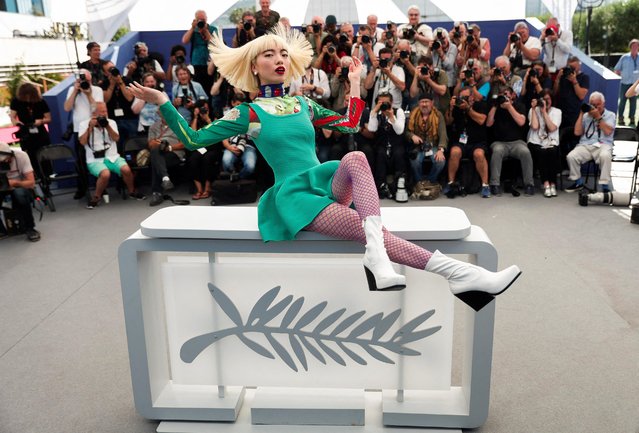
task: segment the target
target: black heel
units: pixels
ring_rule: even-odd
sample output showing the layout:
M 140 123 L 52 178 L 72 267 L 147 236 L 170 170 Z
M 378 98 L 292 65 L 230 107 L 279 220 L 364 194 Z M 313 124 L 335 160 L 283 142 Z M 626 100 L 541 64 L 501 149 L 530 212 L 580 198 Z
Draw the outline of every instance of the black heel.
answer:
M 494 299 L 494 296 L 485 292 L 477 291 L 469 291 L 454 295 L 463 302 L 472 308 L 476 311 L 479 311 Z
M 375 278 L 372 272 L 365 266 L 364 267 L 366 276 L 370 292 L 371 291 L 398 291 L 403 289 L 407 286 L 403 285 L 396 285 L 388 287 L 382 288 L 378 288 Z

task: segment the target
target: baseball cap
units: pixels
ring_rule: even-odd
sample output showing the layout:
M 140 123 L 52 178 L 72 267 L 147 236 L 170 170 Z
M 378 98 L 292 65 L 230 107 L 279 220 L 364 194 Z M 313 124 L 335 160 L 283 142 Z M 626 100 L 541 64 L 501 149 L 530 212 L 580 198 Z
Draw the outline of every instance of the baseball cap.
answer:
M 329 15 L 326 17 L 325 24 L 328 25 L 333 24 L 337 24 L 337 21 L 335 16 L 333 15 Z

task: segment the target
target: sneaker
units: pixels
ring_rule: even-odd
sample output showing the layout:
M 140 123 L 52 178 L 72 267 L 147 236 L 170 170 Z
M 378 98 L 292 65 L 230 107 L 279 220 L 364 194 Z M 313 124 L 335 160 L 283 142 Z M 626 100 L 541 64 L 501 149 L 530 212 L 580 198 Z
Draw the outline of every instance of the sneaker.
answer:
M 173 189 L 175 187 L 169 178 L 164 178 L 161 183 L 161 187 L 163 191 L 168 191 Z
M 94 197 L 90 199 L 87 205 L 87 209 L 93 209 L 98 206 L 101 199 L 100 197 Z
M 155 192 L 153 192 L 152 195 L 152 197 L 150 201 L 149 206 L 155 206 L 159 205 L 164 201 L 163 198 L 163 194 Z
M 552 197 L 557 197 L 557 190 L 555 185 L 553 183 L 550 187 L 551 198 Z
M 500 186 L 498 185 L 491 185 L 490 188 L 490 193 L 494 196 L 500 196 L 502 195 L 502 191 Z
M 491 196 L 491 187 L 488 185 L 483 185 L 481 189 L 481 197 L 484 198 L 490 198 Z
M 566 188 L 565 189 L 566 192 L 571 193 L 581 191 L 584 187 L 583 183 L 578 181 L 576 181 L 570 186 Z
M 552 197 L 552 193 L 551 188 L 552 187 L 548 186 L 544 188 L 544 192 L 543 195 L 548 198 Z
M 28 229 L 26 232 L 27 239 L 32 242 L 36 242 L 40 240 L 41 238 L 40 232 L 35 229 Z
M 384 183 L 379 187 L 379 198 L 382 199 L 393 199 L 393 195 L 388 184 Z
M 135 192 L 129 193 L 129 197 L 138 200 L 145 200 L 147 197 L 143 194 L 137 191 L 133 191 Z
M 454 199 L 456 196 L 461 194 L 461 190 L 459 185 L 456 181 L 451 183 L 447 184 L 445 188 L 443 189 L 447 192 L 443 193 L 450 199 Z
M 525 187 L 524 194 L 526 196 L 533 196 L 535 193 L 535 189 L 533 185 L 528 185 Z

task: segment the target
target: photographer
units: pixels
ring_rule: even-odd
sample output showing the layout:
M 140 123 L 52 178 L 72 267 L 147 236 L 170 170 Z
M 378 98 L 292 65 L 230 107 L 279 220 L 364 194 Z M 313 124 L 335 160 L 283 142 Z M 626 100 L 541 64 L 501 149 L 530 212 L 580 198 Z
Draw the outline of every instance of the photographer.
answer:
M 514 73 L 521 76 L 525 73 L 525 69 L 529 67 L 533 61 L 540 59 L 541 51 L 541 43 L 538 38 L 530 36 L 528 26 L 525 22 L 518 22 L 515 26 L 513 32 L 509 33 L 507 43 L 504 49 L 503 54 L 511 59 Z
M 138 132 L 142 133 L 146 136 L 151 125 L 158 121 L 160 117 L 158 109 L 159 108 L 156 104 L 148 103 L 141 99 L 135 98 L 130 109 L 138 116 Z M 158 86 L 156 79 L 152 73 L 146 73 L 142 78 L 142 82 L 143 86 L 156 89 L 161 90 Z
M 79 68 L 88 70 L 91 74 L 92 78 L 92 84 L 103 88 L 106 81 L 106 78 L 104 74 L 104 65 L 106 61 L 100 58 L 101 52 L 101 46 L 96 42 L 89 42 L 87 45 L 87 55 L 89 59 L 79 65 Z
M 433 66 L 433 59 L 429 56 L 424 56 L 419 59 L 417 68 L 414 68 L 415 74 L 410 87 L 410 98 L 416 98 L 424 94 L 430 94 L 434 104 L 440 112 L 446 112 L 450 103 L 450 94 L 448 88 L 448 77 L 444 72 Z
M 461 71 L 457 79 L 454 91 L 454 95 L 458 95 L 462 89 L 469 88 L 474 97 L 475 102 L 481 100 L 488 98 L 491 87 L 490 82 L 487 77 L 483 75 L 483 69 L 481 65 L 473 59 L 469 59 L 466 65 L 466 68 Z
M 307 26 L 306 35 L 306 40 L 310 43 L 313 50 L 314 55 L 312 61 L 314 62 L 321 52 L 321 42 L 325 37 L 329 35 L 324 29 L 324 22 L 323 18 L 319 16 L 315 16 L 312 20 L 312 25 Z
M 95 194 L 89 201 L 87 208 L 92 209 L 98 206 L 109 181 L 111 172 L 121 176 L 129 192 L 129 197 L 141 200 L 147 198 L 135 190 L 133 174 L 127 163 L 119 154 L 117 150 L 117 143 L 119 139 L 119 135 L 116 122 L 108 117 L 107 105 L 103 102 L 98 102 L 90 119 L 84 121 L 80 124 L 79 139 L 80 143 L 86 147 L 86 160 L 89 173 L 97 178 Z
M 397 34 L 397 25 L 390 21 L 387 24 L 387 29 L 381 33 L 381 37 L 378 38 L 378 42 L 382 43 L 385 47 L 393 49 L 398 49 L 398 43 L 400 40 Z
M 314 62 L 313 64 L 314 68 L 323 70 L 325 72 L 329 79 L 336 73 L 340 66 L 340 58 L 347 54 L 343 51 L 339 51 L 338 39 L 332 35 L 328 35 L 323 40 L 320 54 Z
M 417 104 L 417 95 L 411 96 L 410 87 L 410 82 L 411 84 L 417 71 L 414 65 L 418 63 L 412 50 L 410 43 L 407 40 L 403 39 L 398 42 L 397 50 L 394 50 L 393 55 L 393 63 L 398 66 L 401 67 L 404 73 L 404 82 L 407 84 L 402 92 L 402 106 L 412 110 Z
M 491 51 L 490 42 L 487 38 L 481 38 L 481 30 L 478 24 L 472 24 L 468 30 L 466 38 L 462 40 L 458 48 L 458 56 L 461 57 L 461 64 L 465 63 L 472 58 L 479 62 L 486 71 L 489 67 Z
M 138 125 L 138 116 L 133 112 L 131 108 L 134 97 L 127 85 L 131 83 L 127 78 L 122 76 L 119 71 L 111 61 L 104 63 L 104 74 L 106 78 L 105 87 L 103 88 L 104 96 L 110 118 L 115 119 L 120 135 L 119 145 L 118 149 L 122 150 L 124 144 L 128 138 L 137 135 Z
M 309 64 L 303 76 L 290 82 L 289 95 L 294 96 L 305 96 L 315 100 L 326 99 L 327 101 L 331 94 L 328 78 L 327 74 L 323 70 L 312 67 Z
M 462 157 L 474 160 L 475 168 L 480 177 L 482 183 L 481 194 L 484 199 L 491 196 L 488 181 L 488 163 L 486 158 L 487 144 L 487 132 L 486 123 L 488 107 L 482 99 L 476 100 L 475 93 L 467 87 L 460 90 L 459 94 L 451 99 L 450 105 L 445 114 L 446 123 L 450 128 L 451 133 L 449 142 L 448 181 L 442 192 L 450 198 L 466 194 L 465 189 L 455 181 Z
M 358 36 L 352 48 L 351 56 L 359 58 L 364 66 L 370 71 L 374 60 L 379 55 L 379 51 L 384 48 L 384 44 L 378 42 L 373 44 L 372 31 L 368 25 L 360 25 L 358 32 Z
M 396 179 L 406 174 L 406 158 L 405 143 L 403 135 L 405 126 L 405 117 L 403 109 L 394 108 L 392 93 L 381 92 L 375 99 L 375 104 L 370 113 L 367 130 L 374 135 L 375 157 L 375 163 L 372 167 L 375 180 L 380 198 L 393 198 L 392 188 L 387 183 L 387 176 L 389 169 Z
M 188 172 L 195 186 L 195 192 L 191 199 L 195 200 L 204 199 L 211 197 L 211 184 L 213 180 L 217 178 L 222 154 L 222 149 L 219 143 L 215 145 L 197 149 L 196 151 L 188 152 L 187 159 Z M 198 100 L 194 109 L 194 115 L 190 127 L 194 130 L 198 130 L 205 127 L 210 124 L 215 117 L 211 117 L 212 113 L 206 100 Z M 231 105 L 235 106 L 244 101 L 244 93 L 239 93 L 241 98 L 233 99 L 239 101 L 238 103 L 232 102 Z
M 148 135 L 148 147 L 150 151 L 150 159 L 151 181 L 152 197 L 149 206 L 158 206 L 163 200 L 163 193 L 175 188 L 169 176 L 169 169 L 178 166 L 185 157 L 185 147 L 179 140 L 175 134 L 168 126 L 161 115 L 159 119 L 149 128 Z
M 257 152 L 253 141 L 245 134 L 241 134 L 221 141 L 225 149 L 222 158 L 222 164 L 223 170 L 231 174 L 231 181 L 242 179 L 246 179 L 253 175 L 257 160 Z M 241 165 L 241 169 L 238 174 L 235 168 Z
M 67 113 L 73 110 L 73 126 L 74 148 L 81 171 L 79 175 L 77 190 L 74 195 L 74 199 L 79 199 L 84 196 L 88 185 L 85 149 L 80 143 L 78 137 L 80 123 L 84 122 L 91 118 L 91 115 L 97 103 L 98 102 L 104 102 L 103 91 L 100 87 L 91 85 L 91 75 L 89 71 L 81 69 L 72 87 L 69 88 L 66 99 L 64 103 L 64 109 Z
M 353 26 L 351 23 L 347 22 L 341 25 L 339 34 L 337 35 L 338 41 L 338 50 L 343 51 L 346 55 L 350 56 L 352 52 L 353 45 L 356 39 Z
M 535 166 L 539 171 L 540 179 L 543 184 L 545 198 L 558 196 L 555 182 L 560 171 L 559 160 L 559 126 L 561 123 L 562 114 L 560 110 L 552 106 L 552 97 L 550 89 L 544 89 L 541 94 L 541 98 L 532 100 L 528 116 L 530 127 L 528 135 L 528 146 L 531 152 Z
M 523 81 L 521 77 L 512 73 L 510 59 L 503 55 L 496 58 L 494 63 L 494 67 L 491 73 L 491 77 L 490 81 L 491 85 L 491 96 L 498 94 L 500 89 L 504 87 L 509 87 L 513 89 L 518 97 L 522 93 Z
M 123 75 L 133 81 L 140 82 L 143 75 L 148 72 L 152 73 L 158 82 L 162 82 L 166 79 L 166 75 L 160 63 L 155 59 L 149 56 L 149 50 L 147 45 L 143 42 L 137 42 L 134 47 L 134 58 L 124 67 Z
M 445 119 L 441 112 L 434 106 L 433 93 L 421 93 L 419 97 L 419 106 L 412 110 L 407 124 L 406 139 L 412 147 L 409 151 L 409 160 L 413 175 L 413 182 L 427 181 L 431 184 L 438 184 L 438 178 L 444 168 L 446 160 L 444 154 L 447 144 L 447 136 Z M 423 171 L 423 164 L 427 157 L 433 164 L 427 176 Z
M 213 25 L 207 23 L 208 19 L 205 10 L 196 10 L 195 17 L 191 24 L 191 26 L 184 34 L 181 42 L 185 45 L 191 42 L 191 63 L 195 71 L 193 75 L 195 80 L 202 85 L 204 89 L 208 92 L 212 84 L 212 79 L 207 72 L 207 67 L 209 59 L 208 45 L 211 39 L 212 33 L 218 33 L 218 29 Z
M 332 107 L 333 111 L 337 111 L 343 108 L 348 101 L 348 96 L 350 93 L 350 81 L 348 78 L 348 69 L 352 62 L 352 57 L 348 56 L 344 56 L 340 60 L 341 67 L 338 73 L 334 74 L 330 81 L 330 93 L 332 96 Z M 363 70 L 360 85 L 360 94 L 363 99 L 366 99 L 367 92 L 364 86 L 365 73 Z
M 573 33 L 569 30 L 561 29 L 557 18 L 552 17 L 547 20 L 545 28 L 541 30 L 543 51 L 543 60 L 547 67 L 552 80 L 554 81 L 559 70 L 565 67 L 569 56 L 573 46 Z
M 373 43 L 380 42 L 384 42 L 384 30 L 378 26 L 378 19 L 377 15 L 372 14 L 367 16 L 366 23 L 371 29 L 372 35 Z
M 270 9 L 271 0 L 259 0 L 260 10 L 255 14 L 256 22 L 256 35 L 260 36 L 266 33 L 270 29 L 276 25 L 280 19 L 280 14 L 275 11 Z
M 523 181 L 525 186 L 524 195 L 529 196 L 534 195 L 534 186 L 532 157 L 525 141 L 526 111 L 524 105 L 516 101 L 516 95 L 512 88 L 504 87 L 492 100 L 492 106 L 487 114 L 486 126 L 492 129 L 494 141 L 491 145 L 492 153 L 490 161 L 490 181 L 491 195 L 501 196 L 501 173 L 503 159 L 507 157 L 518 159 L 521 165 Z
M 409 40 L 412 47 L 412 51 L 416 54 L 417 58 L 428 54 L 430 45 L 433 39 L 433 35 L 432 28 L 426 24 L 422 23 L 420 25 L 420 9 L 416 6 L 410 6 L 407 12 L 409 22 L 398 27 L 397 32 L 400 38 Z
M 201 84 L 192 80 L 190 71 L 184 66 L 176 67 L 176 74 L 178 79 L 178 83 L 174 85 L 172 90 L 173 100 L 173 104 L 185 120 L 190 123 L 192 119 L 192 115 L 195 102 L 200 98 L 209 99 Z
M 402 107 L 402 92 L 406 89 L 404 70 L 399 66 L 394 64 L 392 60 L 393 55 L 391 50 L 387 48 L 382 48 L 379 52 L 379 59 L 374 59 L 371 68 L 368 73 L 364 82 L 365 88 L 370 91 L 372 88 L 372 99 L 376 100 L 378 94 L 383 91 L 391 94 L 393 99 L 392 104 L 394 109 Z
M 20 142 L 21 149 L 27 153 L 30 159 L 32 167 L 35 169 L 37 177 L 41 177 L 43 173 L 38 173 L 37 153 L 40 148 L 50 144 L 50 137 L 45 125 L 51 123 L 51 114 L 48 105 L 41 95 L 39 88 L 33 84 L 29 83 L 23 83 L 17 90 L 16 97 L 11 100 L 9 113 L 12 124 L 19 127 L 19 130 L 15 133 Z
M 580 114 L 581 105 L 589 90 L 590 84 L 589 76 L 581 71 L 581 63 L 577 57 L 573 56 L 568 59 L 567 66 L 559 70 L 553 88 L 554 97 L 557 102 L 557 107 L 562 111 L 562 122 L 560 130 L 561 155 L 567 155 L 574 147 L 580 138 L 574 135 L 574 126 Z
M 459 48 L 462 42 L 466 40 L 468 35 L 467 28 L 467 23 L 458 21 L 454 23 L 454 27 L 449 32 L 448 36 L 451 43 Z M 464 61 L 463 57 L 461 57 L 458 66 L 463 65 Z
M 581 175 L 581 165 L 591 160 L 595 161 L 599 166 L 600 171 L 599 182 L 602 192 L 610 192 L 612 150 L 616 120 L 615 114 L 605 108 L 605 98 L 603 94 L 596 91 L 591 94 L 589 100 L 590 104 L 583 104 L 574 127 L 574 135 L 580 137 L 578 144 L 566 157 L 570 172 L 569 179 L 575 182 L 571 186 L 565 189 L 566 192 L 580 191 L 585 186 Z
M 445 29 L 440 27 L 435 30 L 435 39 L 430 46 L 434 67 L 439 69 L 445 71 L 448 79 L 449 93 L 452 95 L 458 74 L 456 61 L 458 52 L 457 46 L 451 43 L 449 39 L 448 34 Z M 447 108 L 441 111 L 445 112 Z
M 35 221 L 32 212 L 32 206 L 34 194 L 35 180 L 34 171 L 28 156 L 23 150 L 12 148 L 6 143 L 0 141 L 0 171 L 6 174 L 9 185 L 9 189 L 4 191 L 0 191 L 0 203 L 3 203 L 6 196 L 11 196 L 12 209 L 18 213 L 24 224 L 27 239 L 32 242 L 36 242 L 40 240 L 41 236 L 38 230 L 35 229 Z M 2 218 L 0 218 L 0 239 L 6 237 L 7 233 L 3 223 Z
M 552 90 L 552 82 L 546 64 L 540 60 L 536 60 L 526 72 L 521 89 L 520 99 L 524 104 L 526 110 L 530 109 L 532 100 L 542 98 L 542 92 L 547 89 Z
M 178 67 L 182 66 L 186 66 L 193 76 L 195 72 L 193 65 L 187 64 L 186 61 L 186 50 L 184 46 L 180 45 L 174 45 L 171 49 L 170 53 L 169 62 L 169 66 L 167 74 L 167 80 L 172 82 L 172 86 L 179 82 L 175 71 Z
M 251 10 L 247 10 L 242 13 L 241 18 L 236 27 L 236 31 L 232 41 L 232 47 L 235 48 L 245 45 L 248 42 L 256 38 L 255 27 L 256 23 L 254 14 Z

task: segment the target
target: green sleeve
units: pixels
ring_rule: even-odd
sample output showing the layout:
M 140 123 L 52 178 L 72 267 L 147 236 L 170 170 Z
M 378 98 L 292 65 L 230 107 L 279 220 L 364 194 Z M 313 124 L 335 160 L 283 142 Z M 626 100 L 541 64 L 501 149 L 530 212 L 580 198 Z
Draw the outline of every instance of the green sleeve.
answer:
M 191 150 L 212 145 L 218 143 L 224 139 L 247 132 L 249 123 L 249 109 L 247 105 L 241 105 L 231 110 L 222 118 L 214 121 L 210 124 L 196 131 L 192 129 L 171 103 L 168 101 L 160 106 L 161 113 L 166 121 L 168 125 L 187 149 Z

